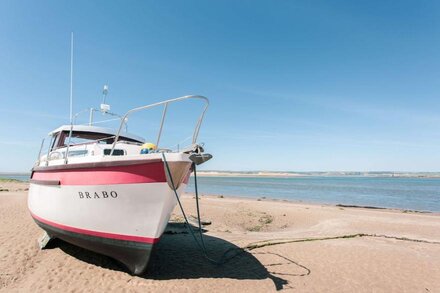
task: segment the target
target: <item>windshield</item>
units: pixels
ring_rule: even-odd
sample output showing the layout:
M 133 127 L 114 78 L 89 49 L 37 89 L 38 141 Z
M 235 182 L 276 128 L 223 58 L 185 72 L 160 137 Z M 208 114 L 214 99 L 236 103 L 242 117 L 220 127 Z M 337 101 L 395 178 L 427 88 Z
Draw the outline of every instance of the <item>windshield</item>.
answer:
M 115 136 L 110 134 L 91 132 L 77 131 L 73 131 L 70 140 L 70 146 L 75 145 L 92 143 L 107 144 L 113 144 Z M 69 141 L 69 131 L 64 131 L 57 134 L 54 145 L 54 149 L 59 148 L 66 147 Z M 126 141 L 140 143 L 139 141 L 124 137 L 120 137 L 118 141 Z

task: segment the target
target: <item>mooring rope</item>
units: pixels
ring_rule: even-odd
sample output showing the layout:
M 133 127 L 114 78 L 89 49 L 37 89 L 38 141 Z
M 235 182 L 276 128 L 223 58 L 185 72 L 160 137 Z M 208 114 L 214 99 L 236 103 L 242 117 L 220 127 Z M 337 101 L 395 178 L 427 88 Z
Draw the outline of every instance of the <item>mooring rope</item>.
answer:
M 199 200 L 197 180 L 196 165 L 195 163 L 192 163 L 192 167 L 194 172 L 194 179 L 195 191 L 197 214 L 198 227 L 200 238 L 200 243 L 198 240 L 189 222 L 181 202 L 176 189 L 171 173 L 169 166 L 164 153 L 162 153 L 163 160 L 166 167 L 167 173 L 170 180 L 171 185 L 183 216 L 185 221 L 185 225 L 202 253 L 206 259 L 212 263 L 217 265 L 221 265 L 225 263 L 245 251 L 241 248 L 235 248 L 235 247 L 227 249 L 222 255 L 219 260 L 214 260 L 208 255 L 204 240 L 202 227 L 201 224 L 200 213 Z M 235 254 L 228 258 L 226 258 L 229 252 L 235 250 L 239 250 L 239 252 Z

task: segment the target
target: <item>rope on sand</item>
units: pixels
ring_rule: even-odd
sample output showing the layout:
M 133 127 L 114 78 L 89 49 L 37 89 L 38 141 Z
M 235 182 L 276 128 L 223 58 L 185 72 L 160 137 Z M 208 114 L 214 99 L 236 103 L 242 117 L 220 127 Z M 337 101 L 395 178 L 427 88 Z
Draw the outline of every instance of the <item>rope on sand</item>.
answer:
M 290 239 L 283 239 L 277 240 L 275 239 L 252 243 L 247 245 L 241 248 L 249 251 L 255 249 L 264 247 L 284 244 L 302 242 L 322 241 L 326 240 L 345 239 L 368 237 L 380 238 L 393 239 L 401 241 L 407 241 L 414 242 L 440 245 L 440 241 L 430 241 L 426 240 L 403 237 L 392 236 L 380 234 L 357 233 L 355 234 L 351 234 L 338 236 L 334 236 L 315 238 Z

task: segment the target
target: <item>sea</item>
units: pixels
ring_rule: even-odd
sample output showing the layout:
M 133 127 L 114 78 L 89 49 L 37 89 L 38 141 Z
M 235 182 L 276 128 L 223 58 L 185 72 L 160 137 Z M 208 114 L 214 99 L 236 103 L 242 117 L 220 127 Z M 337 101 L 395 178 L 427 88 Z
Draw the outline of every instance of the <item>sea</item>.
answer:
M 0 174 L 0 179 L 12 179 L 22 181 L 28 182 L 30 178 L 28 177 L 31 175 L 8 175 Z
M 235 196 L 253 198 L 282 199 L 300 202 L 324 204 L 337 204 L 376 207 L 393 208 L 416 211 L 440 212 L 440 178 L 419 178 L 346 176 L 336 177 L 319 176 L 279 178 L 269 177 L 202 177 L 197 177 L 199 194 L 212 194 L 228 196 Z M 194 178 L 192 178 L 186 191 L 194 193 Z
M 299 202 L 323 204 L 334 204 L 392 208 L 415 211 L 440 212 L 440 178 L 418 178 L 384 177 L 342 176 L 325 176 L 291 177 L 286 178 L 272 177 L 204 177 L 198 176 L 198 183 L 199 194 L 209 194 L 253 198 L 279 199 Z M 29 180 L 29 175 L 0 175 L 1 178 L 7 178 L 25 181 Z M 194 180 L 192 176 L 186 192 L 194 192 Z

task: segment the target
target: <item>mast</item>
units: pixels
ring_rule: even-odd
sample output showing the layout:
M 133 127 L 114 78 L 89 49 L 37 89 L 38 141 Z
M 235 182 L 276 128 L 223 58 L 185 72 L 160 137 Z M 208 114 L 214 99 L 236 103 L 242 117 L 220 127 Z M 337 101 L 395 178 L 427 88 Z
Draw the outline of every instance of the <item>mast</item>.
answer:
M 71 45 L 70 64 L 70 122 L 72 125 L 73 121 L 73 55 L 74 37 L 73 32 L 71 32 Z

